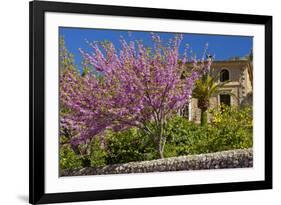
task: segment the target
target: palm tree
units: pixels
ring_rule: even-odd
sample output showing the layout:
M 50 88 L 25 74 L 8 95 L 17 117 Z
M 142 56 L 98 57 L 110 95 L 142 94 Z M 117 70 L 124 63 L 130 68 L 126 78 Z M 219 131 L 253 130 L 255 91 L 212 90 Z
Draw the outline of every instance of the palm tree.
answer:
M 192 97 L 197 98 L 198 100 L 198 107 L 201 111 L 201 126 L 203 126 L 207 125 L 207 113 L 209 106 L 209 102 L 211 97 L 219 93 L 220 88 L 222 88 L 225 84 L 229 82 L 230 81 L 218 82 L 218 80 L 220 77 L 220 73 L 217 74 L 217 76 L 213 77 L 210 75 L 211 71 L 210 71 L 205 74 L 198 80 L 196 81 L 195 86 L 193 90 Z

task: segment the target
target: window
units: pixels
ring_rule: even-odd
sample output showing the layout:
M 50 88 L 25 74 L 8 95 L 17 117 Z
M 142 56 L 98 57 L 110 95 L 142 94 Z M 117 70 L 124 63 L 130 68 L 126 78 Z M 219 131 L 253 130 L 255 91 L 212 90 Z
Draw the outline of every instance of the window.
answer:
M 229 75 L 229 71 L 225 69 L 223 69 L 222 71 L 221 69 L 220 76 L 220 81 L 223 82 L 228 81 L 230 79 Z
M 230 95 L 226 94 L 221 94 L 220 97 L 220 105 L 225 105 L 230 106 L 231 104 L 231 99 Z

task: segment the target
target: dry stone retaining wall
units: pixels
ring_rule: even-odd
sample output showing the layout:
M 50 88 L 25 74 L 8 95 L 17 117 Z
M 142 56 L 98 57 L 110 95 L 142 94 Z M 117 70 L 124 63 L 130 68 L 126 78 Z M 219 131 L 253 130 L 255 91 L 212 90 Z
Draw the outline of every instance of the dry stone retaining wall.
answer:
M 253 167 L 253 153 L 252 149 L 237 149 L 239 150 L 234 150 L 212 153 L 196 155 L 184 156 L 168 158 L 155 160 L 138 162 L 134 162 L 123 164 L 108 165 L 104 167 L 96 168 L 88 168 L 69 170 L 61 170 L 61 176 L 73 176 L 90 175 L 113 174 L 135 173 L 156 172 L 172 171 L 189 170 L 217 169 L 228 168 L 236 168 Z

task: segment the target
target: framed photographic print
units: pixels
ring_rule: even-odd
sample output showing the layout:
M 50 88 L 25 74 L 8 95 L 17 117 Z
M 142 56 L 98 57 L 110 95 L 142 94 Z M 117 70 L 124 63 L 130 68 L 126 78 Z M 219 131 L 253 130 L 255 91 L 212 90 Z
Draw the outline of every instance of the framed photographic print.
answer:
M 272 188 L 272 16 L 267 16 L 161 9 L 34 1 L 30 3 L 30 203 L 35 204 L 131 198 L 266 189 Z

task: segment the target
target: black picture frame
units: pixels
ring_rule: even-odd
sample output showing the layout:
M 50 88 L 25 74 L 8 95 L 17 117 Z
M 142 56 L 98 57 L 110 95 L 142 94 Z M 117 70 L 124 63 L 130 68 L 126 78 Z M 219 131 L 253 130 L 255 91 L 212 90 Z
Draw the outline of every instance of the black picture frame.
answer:
M 29 180 L 29 202 L 32 204 L 38 204 L 64 202 L 84 201 L 114 199 L 176 195 L 207 193 L 238 191 L 268 189 L 272 189 L 272 17 L 270 16 L 206 12 L 163 9 L 129 7 L 71 3 L 36 1 L 32 1 L 29 6 L 30 18 L 30 40 L 30 69 L 29 73 L 30 81 L 30 100 L 29 115 L 30 129 L 29 127 L 30 136 L 29 153 L 30 151 Z M 265 26 L 265 128 L 265 180 L 261 181 L 254 181 L 229 183 L 190 185 L 161 187 L 126 189 L 117 190 L 95 191 L 76 192 L 66 193 L 45 193 L 45 164 L 44 166 L 45 143 L 44 138 L 45 124 L 45 61 L 44 57 L 45 17 L 45 12 L 54 12 L 121 16 L 144 17 L 168 19 L 177 19 L 216 22 L 238 23 L 257 24 Z

